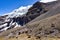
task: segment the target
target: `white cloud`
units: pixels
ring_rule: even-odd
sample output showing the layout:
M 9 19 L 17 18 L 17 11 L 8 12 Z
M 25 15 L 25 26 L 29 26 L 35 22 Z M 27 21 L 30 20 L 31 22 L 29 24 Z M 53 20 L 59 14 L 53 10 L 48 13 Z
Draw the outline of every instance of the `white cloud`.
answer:
M 22 6 L 17 9 L 16 9 L 9 13 L 7 13 L 4 15 L 8 14 L 10 16 L 7 16 L 11 18 L 12 17 L 17 17 L 21 15 L 25 14 L 29 11 L 27 10 L 33 5 L 29 5 L 27 6 Z
M 46 3 L 56 1 L 58 0 L 40 0 L 40 2 Z

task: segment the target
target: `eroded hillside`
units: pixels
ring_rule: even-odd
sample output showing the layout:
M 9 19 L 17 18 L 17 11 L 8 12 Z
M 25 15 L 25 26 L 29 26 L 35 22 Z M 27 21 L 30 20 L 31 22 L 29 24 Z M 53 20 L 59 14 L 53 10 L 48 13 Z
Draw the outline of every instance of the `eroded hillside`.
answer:
M 8 40 L 12 40 L 15 39 L 16 40 L 16 38 L 20 39 L 19 38 L 22 40 L 26 39 L 27 40 L 33 40 L 31 39 L 35 40 L 39 39 L 38 40 L 42 39 L 40 40 L 46 40 L 47 37 L 47 40 L 60 40 L 60 24 L 59 26 L 60 22 L 60 14 L 58 14 L 53 16 L 52 16 L 42 20 L 34 22 L 30 24 L 26 24 L 25 26 L 27 26 L 25 28 L 21 28 L 20 30 L 20 28 L 15 30 L 11 29 L 14 31 L 9 30 L 10 32 L 9 34 L 8 32 L 6 31 L 2 33 L 0 33 L 0 37 L 1 35 L 2 37 L 7 39 L 8 37 Z M 27 36 L 24 36 L 25 34 Z M 20 38 L 22 37 L 23 39 Z M 6 33 L 7 32 L 7 34 L 4 33 Z M 23 36 L 21 36 L 22 34 Z M 13 35 L 14 34 L 16 35 Z M 27 37 L 28 36 L 30 37 Z M 32 38 L 32 36 L 33 36 L 33 37 Z M 4 34 L 5 34 L 5 35 L 4 35 Z

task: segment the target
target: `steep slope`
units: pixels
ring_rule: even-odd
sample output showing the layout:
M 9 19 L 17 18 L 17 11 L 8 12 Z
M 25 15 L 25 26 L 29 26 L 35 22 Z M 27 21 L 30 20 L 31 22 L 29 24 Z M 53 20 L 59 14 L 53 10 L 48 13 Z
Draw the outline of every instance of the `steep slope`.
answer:
M 60 25 L 59 25 L 60 24 L 60 14 L 58 14 L 36 22 L 34 22 L 30 24 L 27 24 L 25 25 L 26 27 L 22 27 L 22 28 L 11 29 L 13 29 L 0 33 L 0 37 L 6 38 L 7 39 L 8 38 L 9 40 L 13 40 L 14 39 L 16 40 L 16 39 L 19 39 L 20 38 L 22 40 L 22 38 L 21 37 L 25 38 L 23 40 L 25 39 L 28 40 L 28 39 L 31 39 L 32 40 L 34 38 L 35 40 L 38 40 L 39 39 L 39 40 L 41 39 L 41 40 L 46 40 L 47 37 L 47 40 L 49 39 L 49 40 L 54 40 L 55 39 L 55 40 L 60 40 Z M 25 34 L 26 36 L 23 36 Z M 27 34 L 29 37 L 27 37 Z M 33 36 L 33 37 L 30 37 Z M 22 35 L 22 36 L 21 36 Z M 31 39 L 32 38 L 32 39 Z M 43 38 L 43 39 L 42 39 Z
M 60 37 L 60 24 L 59 26 L 60 22 L 60 14 L 57 14 L 57 15 L 50 17 L 47 18 L 39 21 L 34 22 L 30 24 L 26 24 L 26 27 L 32 30 L 33 31 L 29 33 L 36 36 L 52 36 L 56 37 L 54 36 Z
M 48 4 L 47 9 L 48 9 L 50 10 L 45 13 L 39 16 L 30 22 L 28 23 L 30 23 L 41 20 L 45 18 L 50 17 L 52 16 L 60 13 L 60 1 L 55 2 L 53 3 L 52 1 L 51 5 L 49 2 L 49 6 Z M 57 4 L 58 4 L 58 5 L 57 6 Z

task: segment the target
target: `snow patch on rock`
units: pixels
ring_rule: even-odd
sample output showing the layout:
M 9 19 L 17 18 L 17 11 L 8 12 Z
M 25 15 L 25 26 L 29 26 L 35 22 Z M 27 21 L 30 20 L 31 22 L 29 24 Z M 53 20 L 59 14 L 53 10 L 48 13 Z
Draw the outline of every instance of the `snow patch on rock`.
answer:
M 40 2 L 46 3 L 56 1 L 58 0 L 40 0 Z

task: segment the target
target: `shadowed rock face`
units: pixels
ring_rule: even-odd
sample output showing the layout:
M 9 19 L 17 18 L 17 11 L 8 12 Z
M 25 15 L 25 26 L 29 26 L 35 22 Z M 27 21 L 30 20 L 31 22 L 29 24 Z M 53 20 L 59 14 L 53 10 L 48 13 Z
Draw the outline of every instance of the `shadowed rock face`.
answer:
M 0 21 L 2 21 L 3 23 L 4 19 L 9 15 L 4 15 L 6 16 L 0 16 Z

